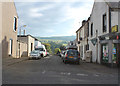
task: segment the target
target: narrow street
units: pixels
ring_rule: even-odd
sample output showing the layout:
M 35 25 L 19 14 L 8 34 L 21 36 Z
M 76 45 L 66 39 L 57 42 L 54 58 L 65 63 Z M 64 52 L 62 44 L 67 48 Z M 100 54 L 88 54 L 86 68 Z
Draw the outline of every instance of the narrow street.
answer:
M 113 68 L 109 68 L 105 66 L 97 64 L 81 62 L 81 64 L 80 65 L 71 63 L 65 64 L 63 63 L 61 58 L 58 56 L 50 56 L 37 60 L 28 60 L 18 63 L 8 66 L 4 67 L 3 70 L 3 84 L 117 84 L 118 82 L 118 74 L 117 69 Z

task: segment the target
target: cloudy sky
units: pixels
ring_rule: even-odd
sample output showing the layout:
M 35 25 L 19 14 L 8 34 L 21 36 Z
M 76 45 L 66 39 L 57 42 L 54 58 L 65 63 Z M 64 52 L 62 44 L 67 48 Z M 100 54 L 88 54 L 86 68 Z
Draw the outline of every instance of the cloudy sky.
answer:
M 19 27 L 25 24 L 27 27 L 21 29 L 26 29 L 26 34 L 30 34 L 34 36 L 48 37 L 53 36 L 68 36 L 75 35 L 76 30 L 81 26 L 81 21 L 85 19 L 85 21 L 89 17 L 92 10 L 93 4 L 94 3 L 93 0 L 89 1 L 83 2 L 85 1 L 74 2 L 76 1 L 68 2 L 63 2 L 65 1 L 59 2 L 54 2 L 56 1 L 50 2 L 19 2 L 15 2 L 16 8 L 17 8 L 17 12 L 19 17 Z

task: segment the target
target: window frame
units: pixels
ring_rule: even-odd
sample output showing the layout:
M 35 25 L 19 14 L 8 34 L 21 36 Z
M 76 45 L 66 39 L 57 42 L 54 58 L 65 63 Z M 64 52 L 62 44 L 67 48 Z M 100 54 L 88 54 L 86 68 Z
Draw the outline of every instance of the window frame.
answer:
M 103 22 L 103 30 L 102 28 L 103 31 L 101 32 L 106 33 L 107 31 L 107 16 L 105 12 L 102 17 L 103 21 L 102 24 Z
M 16 33 L 17 30 L 17 17 L 15 15 L 14 18 L 13 29 Z
M 91 23 L 91 37 L 93 37 L 93 23 Z

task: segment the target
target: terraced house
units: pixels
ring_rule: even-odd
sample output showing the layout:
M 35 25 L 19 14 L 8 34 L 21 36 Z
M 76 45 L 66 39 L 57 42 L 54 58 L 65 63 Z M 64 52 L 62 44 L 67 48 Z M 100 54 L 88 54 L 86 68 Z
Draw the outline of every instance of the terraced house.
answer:
M 109 65 L 113 65 L 118 63 L 118 59 L 120 58 L 119 56 L 120 50 L 120 29 L 118 25 L 119 25 L 118 22 L 119 15 L 118 15 L 120 8 L 118 7 L 119 2 L 111 2 L 103 0 L 102 2 L 95 2 L 93 8 L 90 18 L 89 29 L 90 27 L 89 32 L 90 36 L 89 37 L 90 50 L 92 51 L 92 62 L 95 62 Z
M 17 28 L 18 24 L 18 16 L 16 10 L 16 8 L 14 2 L 2 2 L 0 5 L 0 6 L 2 10 L 1 14 L 2 12 L 2 40 L 1 38 L 2 44 L 2 57 L 4 58 L 8 57 L 12 57 L 16 58 L 17 41 L 17 32 L 18 26 Z
M 97 62 L 95 63 L 105 64 L 111 66 L 117 65 L 120 61 L 119 59 L 120 59 L 120 29 L 119 22 L 118 22 L 120 18 L 120 3 L 118 2 L 109 2 L 109 0 L 101 0 L 101 2 L 98 2 L 98 0 L 95 0 L 92 11 L 90 17 L 89 23 L 89 27 L 87 32 L 89 33 L 88 39 L 89 51 L 91 51 L 92 56 L 91 54 L 92 59 L 91 57 L 91 62 Z M 81 45 L 79 34 L 79 30 L 77 33 L 78 45 L 80 45 Z M 79 47 L 80 46 L 78 46 L 78 50 L 81 51 Z

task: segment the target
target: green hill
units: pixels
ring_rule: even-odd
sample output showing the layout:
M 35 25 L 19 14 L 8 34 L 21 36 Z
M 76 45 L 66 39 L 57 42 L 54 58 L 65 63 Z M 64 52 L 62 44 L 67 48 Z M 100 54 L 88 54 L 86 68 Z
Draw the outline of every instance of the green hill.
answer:
M 46 40 L 44 39 L 49 40 L 58 40 L 67 41 L 71 41 L 75 40 L 76 36 L 55 36 L 51 37 L 36 37 L 39 39 L 43 39 Z

